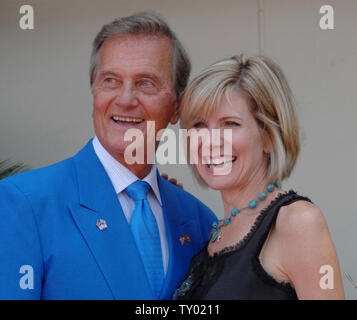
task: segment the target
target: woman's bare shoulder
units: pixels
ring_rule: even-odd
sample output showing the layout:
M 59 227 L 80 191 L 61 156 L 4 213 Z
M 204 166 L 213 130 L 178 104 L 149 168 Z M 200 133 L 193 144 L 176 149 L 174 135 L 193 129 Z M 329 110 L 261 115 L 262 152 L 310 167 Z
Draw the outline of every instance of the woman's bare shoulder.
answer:
M 289 235 L 289 236 L 296 235 L 307 234 L 311 233 L 320 232 L 325 229 L 327 229 L 327 225 L 326 220 L 323 213 L 319 207 L 308 201 L 303 200 L 299 200 L 290 204 L 286 206 L 281 207 L 277 218 L 276 225 L 276 231 L 282 234 Z

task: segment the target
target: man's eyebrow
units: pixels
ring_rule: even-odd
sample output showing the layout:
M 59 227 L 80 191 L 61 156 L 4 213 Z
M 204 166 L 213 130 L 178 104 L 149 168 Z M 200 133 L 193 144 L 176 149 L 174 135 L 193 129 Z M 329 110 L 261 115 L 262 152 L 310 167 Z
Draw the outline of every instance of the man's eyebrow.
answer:
M 100 77 L 101 76 L 110 75 L 118 77 L 117 76 L 117 74 L 111 71 L 108 71 L 104 70 L 102 71 L 101 71 L 98 73 Z
M 145 78 L 153 80 L 159 87 L 163 87 L 164 85 L 164 81 L 160 76 L 150 72 L 143 72 L 135 75 L 137 79 L 141 79 Z
M 139 73 L 135 75 L 135 78 L 149 78 L 154 80 L 160 83 L 161 83 L 161 81 L 159 76 L 153 73 L 149 72 L 142 72 L 144 73 Z M 103 71 L 99 71 L 98 74 L 100 77 L 104 76 L 109 75 L 117 77 L 119 77 L 120 76 L 116 73 L 112 71 L 106 70 L 101 70 Z
M 160 80 L 159 76 L 153 73 L 147 72 L 142 72 L 144 73 L 140 73 L 135 76 L 138 78 L 150 78 L 155 80 L 160 81 Z

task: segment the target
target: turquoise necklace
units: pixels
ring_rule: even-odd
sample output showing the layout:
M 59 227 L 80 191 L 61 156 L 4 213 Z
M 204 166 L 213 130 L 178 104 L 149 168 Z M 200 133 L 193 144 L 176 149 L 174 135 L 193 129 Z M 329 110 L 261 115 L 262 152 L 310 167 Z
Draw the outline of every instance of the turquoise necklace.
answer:
M 241 211 L 248 208 L 252 209 L 256 207 L 259 201 L 261 202 L 265 200 L 267 196 L 267 192 L 261 192 L 258 196 L 258 200 L 251 200 L 248 205 L 247 207 L 240 209 L 233 209 L 230 213 L 230 217 L 216 221 L 212 224 L 213 229 L 211 233 L 212 235 L 210 239 L 211 242 L 219 241 L 220 240 L 222 236 L 222 232 L 221 228 L 230 224 L 233 218 L 238 215 Z M 279 188 L 279 182 L 277 179 L 275 182 L 268 185 L 266 189 L 269 193 L 273 192 L 275 189 L 275 187 Z

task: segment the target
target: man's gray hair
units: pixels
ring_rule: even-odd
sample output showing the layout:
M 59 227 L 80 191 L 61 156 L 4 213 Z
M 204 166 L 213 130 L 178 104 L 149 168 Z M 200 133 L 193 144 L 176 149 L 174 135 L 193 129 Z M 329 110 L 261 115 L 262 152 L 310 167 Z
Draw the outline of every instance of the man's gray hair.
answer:
M 163 19 L 154 13 L 146 12 L 142 12 L 126 17 L 116 19 L 102 27 L 101 31 L 98 33 L 93 42 L 93 46 L 90 61 L 90 84 L 92 89 L 95 79 L 99 51 L 105 40 L 114 36 L 123 35 L 136 35 L 140 34 L 149 35 L 160 35 L 168 37 L 172 42 L 172 73 L 176 94 L 176 98 L 179 98 L 184 90 L 187 84 L 191 69 L 191 64 L 188 56 L 184 48 L 174 33 Z

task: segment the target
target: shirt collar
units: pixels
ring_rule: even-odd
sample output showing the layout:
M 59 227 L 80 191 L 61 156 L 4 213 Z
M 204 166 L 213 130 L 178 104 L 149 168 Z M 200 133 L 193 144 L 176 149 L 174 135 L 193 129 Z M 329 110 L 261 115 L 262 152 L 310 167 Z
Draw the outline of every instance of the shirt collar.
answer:
M 138 180 L 138 177 L 127 168 L 109 154 L 109 153 L 101 144 L 96 135 L 93 140 L 93 145 L 95 152 L 107 173 L 112 183 L 117 194 L 121 193 L 123 191 L 131 184 Z M 160 204 L 162 206 L 161 196 L 158 185 L 157 176 L 157 165 L 153 164 L 151 169 L 148 175 L 143 178 L 142 180 L 147 182 L 151 187 L 152 190 Z

